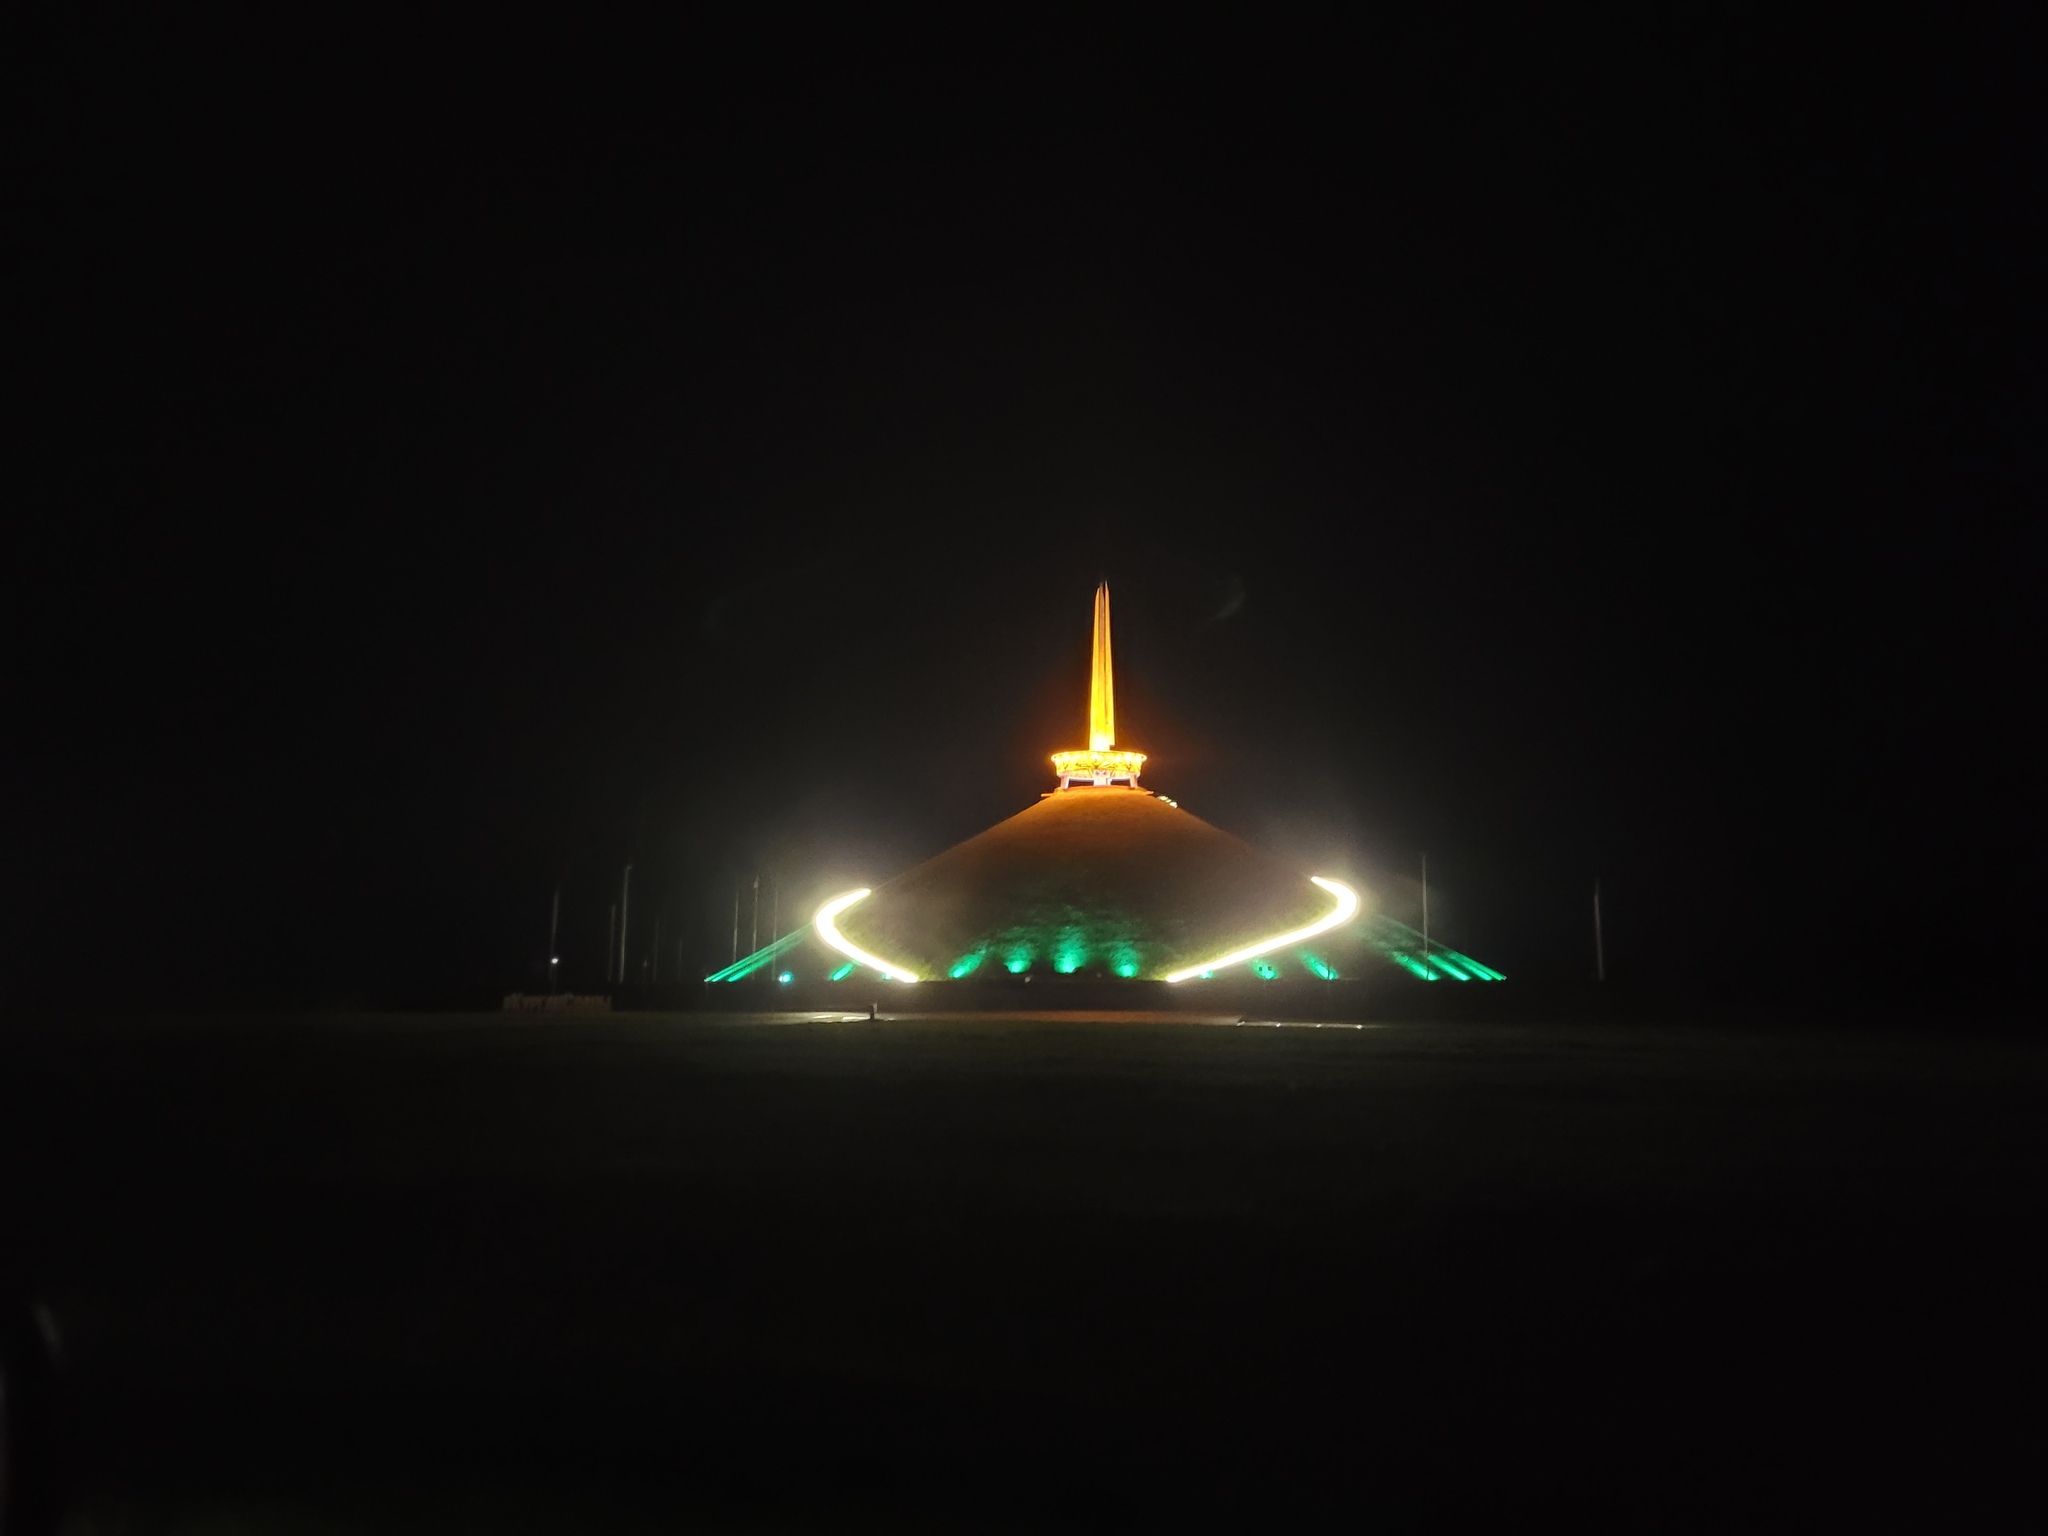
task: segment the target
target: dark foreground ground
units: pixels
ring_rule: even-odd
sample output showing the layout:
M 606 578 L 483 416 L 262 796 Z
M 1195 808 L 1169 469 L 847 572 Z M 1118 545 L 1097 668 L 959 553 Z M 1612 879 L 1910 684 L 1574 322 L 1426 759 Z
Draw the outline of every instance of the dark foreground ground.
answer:
M 1355 1029 L 1010 1019 L 778 1022 L 691 1016 L 582 1020 L 370 1017 L 15 1023 L 0 1033 L 0 1190 L 15 1293 L 46 1301 L 63 1337 L 70 1530 L 102 1532 L 987 1529 L 1465 1525 L 1480 1515 L 1654 1528 L 2038 1519 L 2048 1050 L 2017 1040 L 1637 1026 L 1390 1025 Z

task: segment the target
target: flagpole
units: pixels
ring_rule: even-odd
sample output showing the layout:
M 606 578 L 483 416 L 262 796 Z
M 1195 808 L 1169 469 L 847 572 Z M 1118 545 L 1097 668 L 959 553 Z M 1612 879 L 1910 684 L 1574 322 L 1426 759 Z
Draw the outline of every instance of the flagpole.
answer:
M 1602 921 L 1600 881 L 1596 878 L 1593 889 L 1593 923 L 1596 959 L 1596 980 L 1603 983 L 1605 979 L 1604 950 L 1604 939 Z
M 1426 851 L 1421 854 L 1423 959 L 1426 973 L 1429 969 L 1430 940 L 1429 931 L 1429 897 L 1427 856 Z
M 619 913 L 618 952 L 618 980 L 622 986 L 627 982 L 627 936 L 630 894 L 630 878 L 633 866 L 630 861 L 625 867 L 622 879 L 622 894 Z

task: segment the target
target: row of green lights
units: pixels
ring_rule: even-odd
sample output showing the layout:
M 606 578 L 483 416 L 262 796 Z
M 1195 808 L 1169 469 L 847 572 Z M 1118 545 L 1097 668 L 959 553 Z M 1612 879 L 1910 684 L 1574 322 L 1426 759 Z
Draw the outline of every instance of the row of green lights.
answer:
M 857 964 L 849 961 L 839 967 L 831 973 L 829 979 L 836 982 L 845 979 L 857 969 Z M 793 972 L 783 970 L 776 978 L 779 984 L 792 984 L 796 979 Z
M 1142 968 L 1138 953 L 1128 946 L 1120 946 L 1113 959 L 1112 969 L 1117 976 L 1127 979 L 1137 978 Z M 1061 975 L 1072 974 L 1087 962 L 1086 949 L 1063 948 L 1055 954 L 1054 970 Z M 948 971 L 949 978 L 961 979 L 977 971 L 987 956 L 985 948 L 961 956 Z M 1030 969 L 1036 957 L 1029 948 L 1020 947 L 1011 951 L 1003 964 L 1010 974 L 1022 974 Z M 1319 979 L 1334 980 L 1340 975 L 1336 968 L 1318 956 L 1305 954 L 1301 958 L 1306 968 Z M 1280 973 L 1272 961 L 1260 957 L 1249 968 L 1263 980 L 1277 979 Z M 1213 971 L 1202 973 L 1202 979 L 1213 979 Z M 841 975 L 850 969 L 842 966 Z
M 850 961 L 843 964 L 831 973 L 829 979 L 836 982 L 845 979 L 857 969 L 856 963 Z M 782 971 L 775 976 L 778 983 L 784 985 L 793 984 L 796 978 L 792 971 Z
M 1055 953 L 1054 970 L 1060 974 L 1072 974 L 1087 963 L 1090 955 L 1086 948 L 1067 944 Z M 1129 946 L 1120 946 L 1112 958 L 1112 968 L 1116 975 L 1128 979 L 1137 977 L 1142 969 L 1139 954 Z M 977 970 L 987 956 L 987 950 L 976 950 L 960 957 L 949 970 L 948 975 L 953 979 L 961 979 Z M 1032 950 L 1021 946 L 1010 951 L 1004 961 L 1005 969 L 1012 974 L 1022 974 L 1030 969 L 1036 957 Z
M 1053 967 L 1061 975 L 1072 974 L 1087 964 L 1090 956 L 1086 947 L 1064 944 L 1054 952 Z M 1119 948 L 1112 957 L 1112 969 L 1117 976 L 1128 979 L 1137 977 L 1142 969 L 1139 954 L 1125 945 Z M 1032 967 L 1037 956 L 1029 948 L 1020 947 L 1010 950 L 1004 960 L 1004 967 L 1011 974 L 1022 974 Z M 963 978 L 979 968 L 986 956 L 986 951 L 977 950 L 961 957 L 949 970 L 948 975 L 954 979 Z
M 1455 958 L 1433 950 L 1425 960 L 1400 951 L 1389 951 L 1387 956 L 1421 979 L 1504 980 L 1504 976 L 1462 955 Z M 1326 981 L 1338 979 L 1339 970 L 1316 955 L 1301 955 L 1304 966 L 1315 976 Z M 963 957 L 949 971 L 950 978 L 961 979 L 979 968 L 986 952 L 975 952 Z M 1263 956 L 1250 964 L 1251 972 L 1265 981 L 1279 978 L 1279 968 Z M 1127 979 L 1137 976 L 1138 966 L 1134 958 L 1121 959 L 1115 967 L 1116 974 Z M 831 981 L 844 980 L 858 968 L 854 962 L 847 961 L 830 974 Z M 1005 967 L 1014 974 L 1029 969 L 1030 957 L 1012 957 Z M 776 978 L 780 984 L 791 984 L 795 979 L 793 972 L 783 971 Z M 1078 967 L 1055 961 L 1055 970 L 1067 975 Z M 1199 979 L 1213 979 L 1213 971 L 1204 971 Z
M 1504 980 L 1502 973 L 1462 955 L 1432 950 L 1426 959 L 1398 950 L 1388 950 L 1385 956 L 1422 980 Z M 953 979 L 961 979 L 975 972 L 987 957 L 986 950 L 978 950 L 961 957 L 947 973 Z M 1341 975 L 1336 967 L 1316 955 L 1304 953 L 1299 957 L 1307 970 L 1321 980 L 1335 980 Z M 1128 979 L 1138 976 L 1140 967 L 1134 951 L 1120 951 L 1113 968 L 1116 975 Z M 1004 966 L 1012 975 L 1029 971 L 1034 958 L 1028 950 L 1013 951 Z M 1281 973 L 1272 960 L 1261 956 L 1248 966 L 1252 973 L 1265 981 L 1277 979 Z M 1056 972 L 1070 975 L 1082 963 L 1065 953 L 1054 961 Z M 859 967 L 849 960 L 830 973 L 830 981 L 843 981 Z M 790 984 L 795 980 L 793 973 L 785 971 L 776 976 L 779 983 Z M 1214 971 L 1204 971 L 1200 979 L 1213 979 Z

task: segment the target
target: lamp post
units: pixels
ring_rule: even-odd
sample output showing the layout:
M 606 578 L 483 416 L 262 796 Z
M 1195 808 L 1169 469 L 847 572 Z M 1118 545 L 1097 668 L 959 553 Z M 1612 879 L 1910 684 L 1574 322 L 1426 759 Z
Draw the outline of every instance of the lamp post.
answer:
M 1596 968 L 1596 981 L 1604 983 L 1605 977 L 1604 954 L 1604 939 L 1602 922 L 1600 881 L 1596 878 L 1593 888 L 1593 927 L 1595 946 Z
M 554 890 L 551 912 L 549 948 L 549 990 L 551 995 L 555 993 L 557 986 L 559 958 L 557 948 L 560 893 L 559 884 Z
M 630 862 L 624 868 L 622 880 L 622 894 L 619 909 L 618 942 L 618 979 L 621 986 L 627 982 L 627 935 L 630 893 L 630 879 L 633 866 Z
M 1429 921 L 1429 897 L 1427 855 L 1425 850 L 1421 855 L 1423 959 L 1426 979 L 1431 979 L 1429 961 L 1430 948 Z

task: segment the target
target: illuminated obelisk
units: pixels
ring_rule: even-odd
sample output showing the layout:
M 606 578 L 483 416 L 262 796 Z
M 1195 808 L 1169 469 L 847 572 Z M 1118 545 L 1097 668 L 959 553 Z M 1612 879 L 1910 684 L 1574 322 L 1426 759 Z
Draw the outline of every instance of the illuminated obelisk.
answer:
M 1104 751 L 1114 747 L 1114 696 L 1108 588 L 1106 581 L 1099 586 L 1095 597 L 1090 704 L 1090 731 L 1089 746 L 1092 751 Z
M 1140 752 L 1115 750 L 1114 693 L 1108 585 L 1104 581 L 1095 594 L 1089 714 L 1088 749 L 1055 753 L 1052 760 L 1063 791 L 1078 783 L 1105 787 L 1120 781 L 1136 786 L 1146 755 Z

